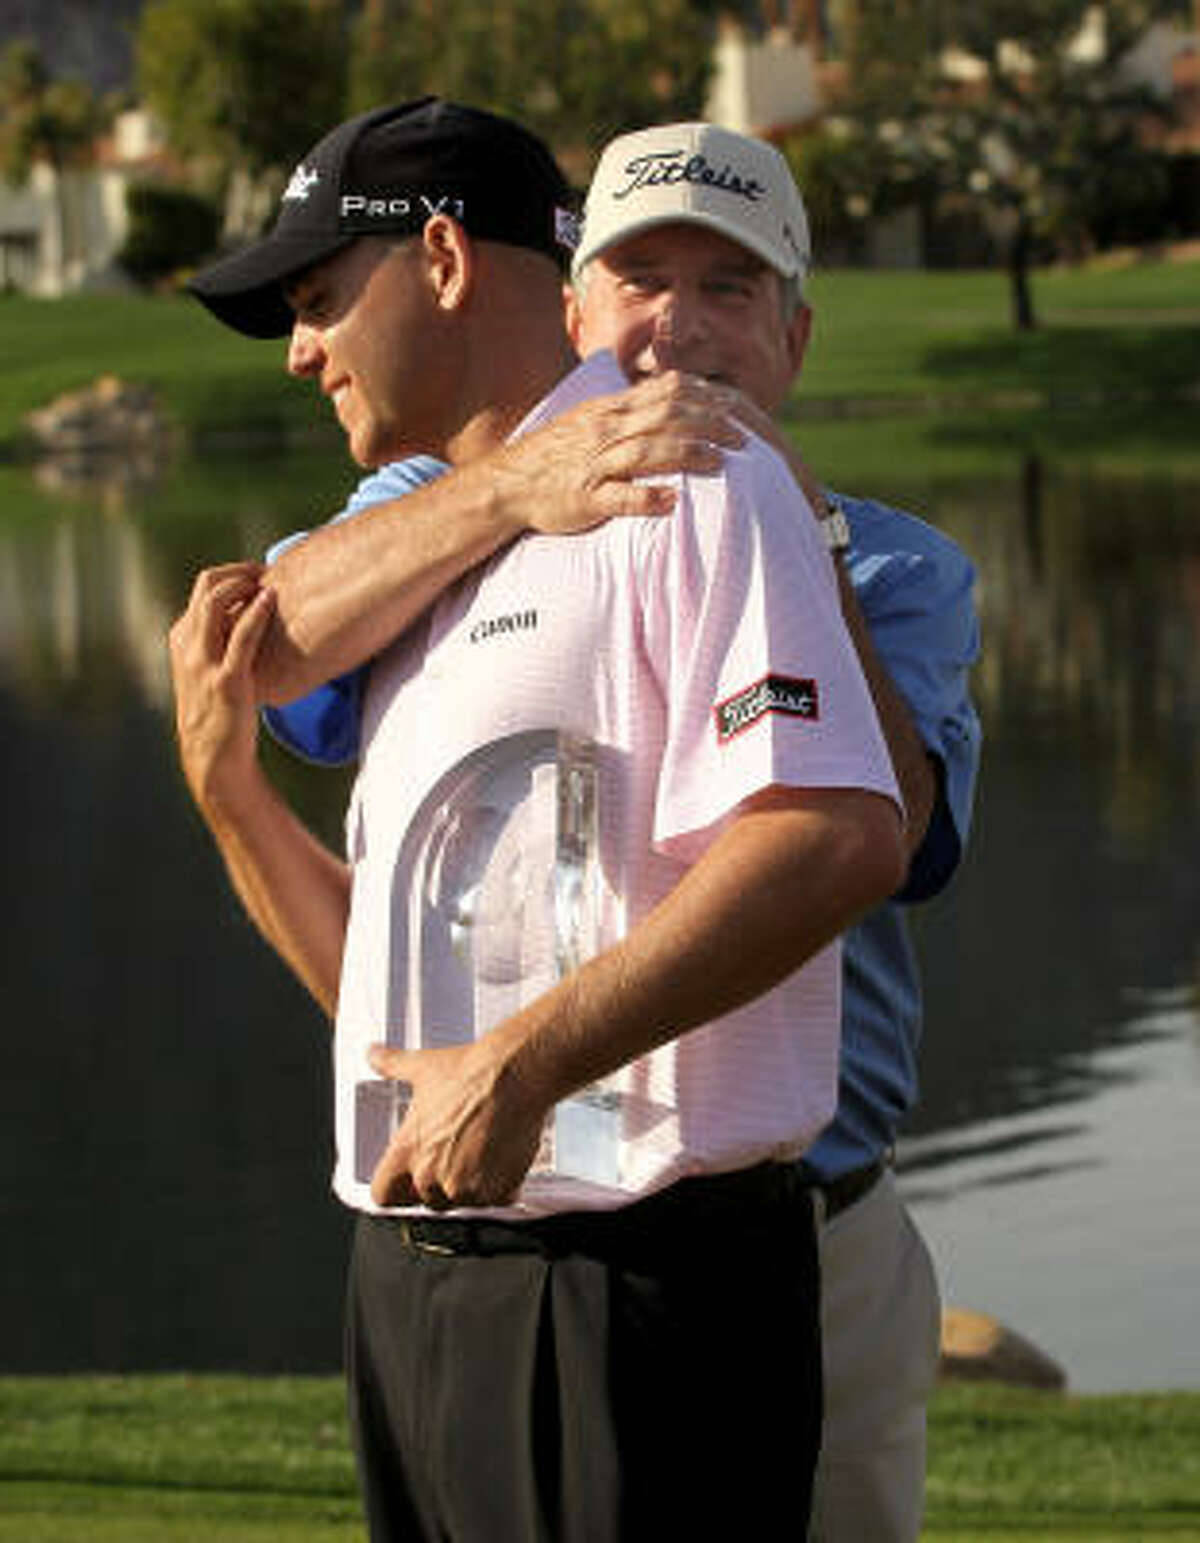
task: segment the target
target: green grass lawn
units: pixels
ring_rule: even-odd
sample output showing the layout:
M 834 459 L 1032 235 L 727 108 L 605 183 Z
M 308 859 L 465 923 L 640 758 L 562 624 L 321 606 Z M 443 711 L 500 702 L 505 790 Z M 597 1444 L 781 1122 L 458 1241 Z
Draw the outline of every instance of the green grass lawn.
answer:
M 225 432 L 239 425 L 252 429 L 309 428 L 318 417 L 317 393 L 291 382 L 283 371 L 284 341 L 252 343 L 216 323 L 197 302 L 178 296 L 103 295 L 73 295 L 59 300 L 36 300 L 14 295 L 0 297 L 0 445 L 19 436 L 24 414 L 63 393 L 81 388 L 105 373 L 154 387 L 171 417 L 191 434 Z
M 115 1543 L 268 1540 L 302 1540 L 306 1543 L 361 1542 L 363 1533 L 346 1435 L 342 1388 L 338 1379 L 252 1379 L 178 1376 L 173 1377 L 0 1379 L 0 1541 L 11 1543 Z
M 363 1536 L 346 1438 L 340 1380 L 333 1378 L 252 1379 L 180 1376 L 169 1377 L 0 1379 L 0 1543 L 252 1543 L 252 1539 L 284 1543 L 362 1543 Z M 940 1390 L 933 1405 L 927 1537 L 946 1543 L 1022 1538 L 1047 1543 L 1167 1537 L 1200 1541 L 1200 1394 L 1064 1397 L 988 1387 L 947 1385 Z
M 1200 262 L 1147 262 L 1118 269 L 1051 270 L 1038 275 L 1034 287 L 1043 325 L 1022 335 L 1009 326 L 1006 280 L 999 272 L 942 273 L 841 270 L 815 274 L 809 289 L 815 312 L 813 339 L 794 406 L 797 414 L 816 419 L 860 409 L 907 411 L 949 407 L 987 425 L 1003 407 L 1020 427 L 1050 406 L 1077 412 L 1116 403 L 1116 418 L 1134 409 L 1153 416 L 1166 400 L 1194 406 L 1200 386 Z M 195 302 L 184 297 L 89 295 L 50 301 L 0 297 L 0 446 L 15 441 L 25 412 L 106 372 L 155 386 L 173 417 L 193 435 L 267 429 L 309 432 L 324 422 L 333 444 L 337 433 L 312 388 L 286 379 L 283 342 L 249 342 L 219 325 Z
M 809 460 L 833 485 L 884 490 L 897 499 L 922 497 L 904 484 L 912 474 L 942 482 L 1009 474 L 1022 457 L 1036 455 L 1114 474 L 1127 471 L 1140 475 L 1151 460 L 1160 472 L 1200 475 L 1200 436 L 1196 431 L 1200 386 L 1200 262 L 1139 264 L 1119 270 L 1057 270 L 1039 275 L 1035 284 L 1042 325 L 1022 335 L 1009 326 L 1006 281 L 997 273 L 884 273 L 846 270 L 817 275 L 812 281 L 813 335 L 803 372 L 784 419 Z
M 945 1385 L 933 1405 L 926 1536 L 960 1541 L 1009 1538 L 1102 1540 L 1159 1537 L 1200 1539 L 1200 1394 L 1063 1397 L 994 1387 Z
M 927 402 L 931 405 L 996 402 L 1077 404 L 1103 398 L 1154 399 L 1200 389 L 1200 262 L 1156 262 L 1119 269 L 1058 269 L 1039 274 L 1034 284 L 1041 324 L 1032 332 L 1018 333 L 1009 324 L 1007 287 L 1003 275 L 995 272 L 936 273 L 844 270 L 815 275 L 810 286 L 815 325 L 800 393 L 825 402 Z

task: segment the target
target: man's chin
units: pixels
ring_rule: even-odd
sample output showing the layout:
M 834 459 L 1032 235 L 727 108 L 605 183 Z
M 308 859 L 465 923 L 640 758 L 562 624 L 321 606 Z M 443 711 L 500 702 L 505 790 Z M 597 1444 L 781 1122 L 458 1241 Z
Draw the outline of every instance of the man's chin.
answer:
M 375 469 L 395 457 L 388 454 L 378 441 L 378 437 L 346 427 L 347 448 L 351 457 L 358 466 L 366 470 Z

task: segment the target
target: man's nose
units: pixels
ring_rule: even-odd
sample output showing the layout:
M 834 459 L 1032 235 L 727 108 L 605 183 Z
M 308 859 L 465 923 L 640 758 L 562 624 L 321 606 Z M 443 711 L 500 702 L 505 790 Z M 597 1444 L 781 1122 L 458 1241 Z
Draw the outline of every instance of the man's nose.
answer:
M 323 355 L 319 335 L 313 327 L 298 320 L 293 326 L 288 348 L 287 371 L 296 376 L 307 376 L 319 372 Z
M 676 364 L 682 351 L 695 344 L 703 335 L 703 320 L 699 309 L 685 297 L 673 292 L 665 297 L 656 314 L 651 335 L 651 346 L 660 365 L 670 367 Z

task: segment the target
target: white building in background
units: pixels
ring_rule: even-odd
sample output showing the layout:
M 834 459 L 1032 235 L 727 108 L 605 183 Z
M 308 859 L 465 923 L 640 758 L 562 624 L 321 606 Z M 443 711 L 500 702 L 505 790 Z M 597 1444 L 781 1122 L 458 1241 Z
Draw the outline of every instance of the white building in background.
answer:
M 124 287 L 124 279 L 115 261 L 127 234 L 126 189 L 160 161 L 164 144 L 149 115 L 139 109 L 117 115 L 110 136 L 100 143 L 94 163 L 57 172 L 45 162 L 34 165 L 27 184 L 18 188 L 0 181 L 0 289 L 11 287 L 46 298 L 93 288 Z
M 1145 35 L 1129 54 L 1125 62 L 1126 73 L 1130 79 L 1148 87 L 1162 99 L 1173 101 L 1176 112 L 1176 119 L 1166 142 L 1177 150 L 1200 150 L 1200 0 L 1194 0 L 1196 15 L 1194 30 L 1188 31 L 1176 22 L 1156 22 L 1149 27 Z
M 126 189 L 162 167 L 166 151 L 151 115 L 137 108 L 118 115 L 93 164 L 57 175 L 48 165 L 37 166 L 25 188 L 0 183 L 0 290 L 12 288 L 44 296 L 126 284 L 115 260 L 127 236 Z M 778 23 L 758 38 L 729 23 L 720 29 L 704 116 L 736 131 L 772 137 L 811 126 L 836 109 L 837 93 L 846 80 L 844 60 L 826 55 L 826 39 L 847 25 L 843 0 L 763 0 L 768 14 Z M 1175 102 L 1181 119 L 1169 142 L 1176 148 L 1200 148 L 1200 0 L 1193 0 L 1196 16 L 1192 30 L 1178 23 L 1155 23 L 1126 62 L 1129 74 Z M 870 225 L 866 260 L 884 266 L 910 266 L 920 261 L 917 216 L 911 209 Z M 246 186 L 227 211 L 230 229 L 254 229 L 263 216 L 262 191 Z M 1101 9 L 1091 9 L 1074 46 L 1083 55 L 1104 49 Z M 968 81 L 982 66 L 963 52 L 950 50 L 942 61 L 949 74 Z M 1011 60 L 1019 68 L 1019 50 Z
M 807 38 L 799 39 L 787 28 L 774 29 L 760 40 L 749 39 L 737 26 L 723 26 L 718 36 L 704 117 L 739 133 L 762 134 L 776 128 L 793 128 L 819 118 L 824 108 L 817 67 L 817 49 Z
M 852 21 L 852 9 L 839 0 L 764 0 L 765 8 L 778 24 L 755 37 L 731 21 L 720 27 L 704 116 L 733 130 L 774 139 L 813 128 L 834 115 L 846 87 L 846 64 L 837 45 Z M 1200 0 L 1193 0 L 1194 20 L 1191 29 L 1179 20 L 1152 23 L 1122 63 L 1127 80 L 1146 86 L 1176 109 L 1176 122 L 1165 143 L 1174 150 L 1200 149 Z M 916 267 L 923 261 L 920 216 L 914 207 L 871 219 L 864 229 L 858 260 L 879 267 Z M 1103 7 L 1087 6 L 1069 52 L 1081 62 L 1103 58 L 1107 45 Z M 940 58 L 945 77 L 968 87 L 987 73 L 984 61 L 952 46 Z M 1016 42 L 1001 47 L 1000 65 L 1017 77 L 1032 64 L 1026 51 Z
M 813 126 L 836 108 L 838 86 L 844 82 L 844 66 L 825 57 L 818 22 L 811 5 L 805 7 L 807 25 L 777 26 L 760 38 L 752 38 L 734 24 L 722 27 L 717 42 L 705 111 L 705 117 L 737 132 L 773 138 Z M 873 219 L 863 229 L 863 258 L 872 266 L 912 268 L 921 265 L 920 214 L 914 209 L 904 209 Z M 816 252 L 818 263 L 825 254 Z
M 41 232 L 45 216 L 44 207 L 32 185 L 20 190 L 0 181 L 0 291 L 9 290 L 36 291 L 40 254 Z

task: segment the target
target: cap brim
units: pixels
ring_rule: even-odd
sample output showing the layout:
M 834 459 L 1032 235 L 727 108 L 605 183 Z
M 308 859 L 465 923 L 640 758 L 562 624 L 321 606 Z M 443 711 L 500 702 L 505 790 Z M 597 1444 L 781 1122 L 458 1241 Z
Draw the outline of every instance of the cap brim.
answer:
M 221 322 L 251 338 L 268 339 L 287 336 L 292 330 L 294 315 L 284 296 L 283 284 L 314 264 L 328 258 L 357 238 L 345 233 L 318 238 L 308 236 L 296 238 L 277 233 L 251 247 L 227 257 L 196 273 L 186 286 Z
M 751 252 L 785 278 L 791 278 L 800 272 L 800 264 L 794 261 L 789 268 L 780 266 L 779 251 L 743 228 L 704 211 L 673 210 L 656 213 L 622 227 L 619 231 L 603 237 L 593 245 L 587 241 L 585 217 L 584 238 L 573 259 L 572 272 L 576 277 L 587 263 L 632 239 L 653 229 L 674 224 L 689 224 L 709 229 Z

